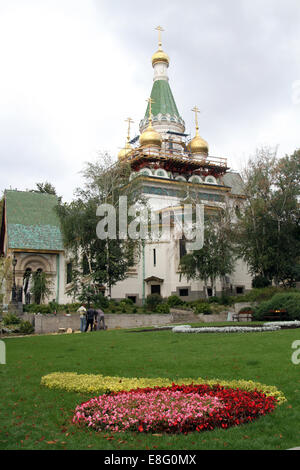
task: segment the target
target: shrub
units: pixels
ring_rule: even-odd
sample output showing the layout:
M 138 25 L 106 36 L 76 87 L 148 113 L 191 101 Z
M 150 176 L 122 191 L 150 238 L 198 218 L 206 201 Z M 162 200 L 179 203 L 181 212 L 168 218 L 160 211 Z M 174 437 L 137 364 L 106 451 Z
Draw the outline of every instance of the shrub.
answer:
M 201 303 L 197 304 L 194 310 L 196 314 L 203 314 L 207 315 L 208 314 L 212 314 L 212 309 L 209 303 Z
M 172 295 L 167 298 L 167 303 L 171 308 L 173 307 L 181 305 L 184 303 L 182 299 L 176 295 Z
M 254 318 L 257 320 L 263 319 L 264 315 L 270 315 L 270 310 L 283 309 L 287 311 L 287 315 L 290 320 L 300 320 L 300 293 L 293 292 L 295 293 L 276 294 L 268 301 L 262 302 L 255 310 L 254 314 Z
M 130 306 L 134 305 L 134 304 L 133 300 L 128 298 L 125 298 L 121 300 L 120 303 L 121 304 L 129 305 Z
M 170 313 L 170 308 L 168 304 L 166 303 L 162 303 L 158 305 L 157 306 L 155 311 L 158 313 L 166 313 L 166 314 Z
M 149 310 L 154 311 L 155 311 L 158 305 L 163 302 L 163 301 L 162 297 L 158 294 L 151 294 L 147 296 L 146 301 L 146 306 Z
M 101 294 L 97 294 L 99 295 L 95 295 L 93 299 L 93 304 L 95 308 L 105 309 L 105 308 L 109 307 L 109 302 L 108 298 Z
M 240 313 L 249 313 L 247 312 L 251 313 L 254 313 L 254 311 L 255 310 L 251 309 L 251 307 L 244 307 L 240 309 L 239 312 Z
M 9 314 L 4 315 L 3 318 L 3 324 L 6 325 L 19 325 L 21 322 L 20 318 L 17 316 L 13 314 L 7 313 Z
M 269 287 L 271 284 L 270 280 L 263 276 L 258 276 L 260 275 L 256 276 L 255 276 L 252 281 L 252 287 L 255 288 L 262 288 Z
M 22 321 L 19 328 L 19 332 L 23 334 L 30 334 L 34 332 L 34 328 L 32 324 L 28 321 Z

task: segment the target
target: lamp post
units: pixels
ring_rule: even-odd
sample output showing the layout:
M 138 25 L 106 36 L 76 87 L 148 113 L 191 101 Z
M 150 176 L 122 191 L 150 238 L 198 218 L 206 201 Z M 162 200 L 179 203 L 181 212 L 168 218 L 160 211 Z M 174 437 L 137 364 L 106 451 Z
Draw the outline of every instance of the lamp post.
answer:
M 16 302 L 16 290 L 15 273 L 15 269 L 17 262 L 17 260 L 15 256 L 14 256 L 12 261 L 13 269 L 13 278 L 12 295 L 12 302 Z

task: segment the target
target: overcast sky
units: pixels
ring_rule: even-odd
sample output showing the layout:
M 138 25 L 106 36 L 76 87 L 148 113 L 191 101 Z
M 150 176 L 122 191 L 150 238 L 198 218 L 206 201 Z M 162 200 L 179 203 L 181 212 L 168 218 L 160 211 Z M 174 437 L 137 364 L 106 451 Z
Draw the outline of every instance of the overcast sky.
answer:
M 123 121 L 129 116 L 134 120 L 131 137 L 138 134 L 139 121 L 143 118 L 153 82 L 152 55 L 157 49 L 157 32 L 154 28 L 159 25 L 164 27 L 163 48 L 170 58 L 169 74 L 171 87 L 179 111 L 186 124 L 186 131 L 194 136 L 194 116 L 190 109 L 196 104 L 200 109 L 200 133 L 209 143 L 211 156 L 228 157 L 229 167 L 239 171 L 249 156 L 261 145 L 279 146 L 279 156 L 291 153 L 300 146 L 300 0 L 151 0 L 0 0 L 0 192 L 11 187 L 22 190 L 34 188 L 36 182 L 50 181 L 66 201 L 71 199 L 75 188 L 82 183 L 80 173 L 86 161 L 94 161 L 98 153 L 107 151 L 116 157 L 125 140 L 128 125 Z

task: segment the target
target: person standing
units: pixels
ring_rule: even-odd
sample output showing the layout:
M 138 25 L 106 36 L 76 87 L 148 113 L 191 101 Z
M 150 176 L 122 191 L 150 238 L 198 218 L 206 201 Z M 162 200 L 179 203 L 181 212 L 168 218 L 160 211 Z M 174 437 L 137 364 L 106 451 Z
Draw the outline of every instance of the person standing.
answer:
M 78 307 L 77 313 L 81 314 L 80 315 L 80 331 L 83 332 L 85 331 L 86 323 L 86 313 L 87 311 L 84 305 L 82 305 L 79 309 Z
M 91 308 L 90 307 L 87 311 L 86 316 L 87 321 L 86 322 L 86 326 L 84 331 L 87 332 L 89 325 L 90 327 L 90 331 L 94 330 L 93 329 L 95 313 L 95 310 Z
M 96 319 L 97 317 L 96 324 L 96 328 L 97 330 L 102 329 L 106 330 L 107 328 L 105 324 L 104 316 L 104 312 L 100 309 L 98 309 L 96 310 L 97 314 Z

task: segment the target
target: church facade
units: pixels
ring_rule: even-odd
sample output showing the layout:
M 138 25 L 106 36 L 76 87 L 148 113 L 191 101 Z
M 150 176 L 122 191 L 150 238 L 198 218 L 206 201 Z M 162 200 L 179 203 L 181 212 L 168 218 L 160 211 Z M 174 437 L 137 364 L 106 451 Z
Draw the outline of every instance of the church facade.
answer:
M 129 131 L 126 144 L 119 154 L 119 160 L 131 164 L 131 178 L 139 178 L 144 193 L 152 210 L 168 214 L 174 218 L 182 209 L 182 199 L 184 194 L 193 193 L 198 202 L 204 205 L 205 215 L 210 214 L 225 206 L 239 206 L 244 200 L 241 175 L 228 169 L 226 158 L 210 156 L 208 143 L 199 135 L 198 108 L 194 107 L 196 129 L 194 138 L 190 140 L 185 131 L 185 123 L 179 112 L 169 84 L 168 71 L 170 60 L 162 48 L 161 38 L 159 37 L 158 51 L 152 56 L 152 64 L 154 72 L 153 85 L 145 115 L 139 125 L 140 137 L 130 141 Z M 251 278 L 246 265 L 242 260 L 237 260 L 233 273 L 218 280 L 215 293 L 212 286 L 204 285 L 202 281 L 187 282 L 181 274 L 179 265 L 181 256 L 186 253 L 181 240 L 172 235 L 170 240 L 149 241 L 144 244 L 139 262 L 129 273 L 125 280 L 117 283 L 112 289 L 112 297 L 120 299 L 127 297 L 138 303 L 143 303 L 148 294 L 157 293 L 165 297 L 175 294 L 186 300 L 193 300 L 226 291 L 234 295 L 242 294 L 251 289 Z

